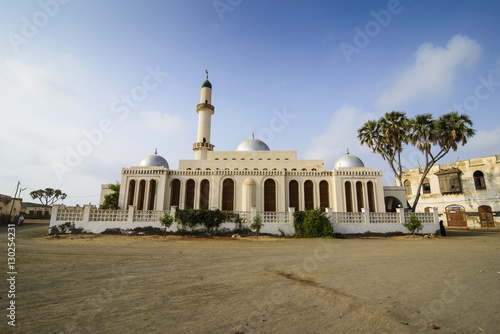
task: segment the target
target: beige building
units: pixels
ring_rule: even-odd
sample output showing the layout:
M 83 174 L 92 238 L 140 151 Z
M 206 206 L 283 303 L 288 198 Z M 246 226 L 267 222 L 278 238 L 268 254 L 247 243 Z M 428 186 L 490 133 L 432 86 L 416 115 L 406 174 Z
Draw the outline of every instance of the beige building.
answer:
M 15 221 L 21 212 L 21 208 L 22 200 L 21 198 L 12 198 L 11 196 L 5 195 L 1 195 L 0 193 L 0 214 L 2 217 L 2 222 L 4 222 L 3 219 L 7 219 L 7 215 L 11 215 L 11 217 L 10 221 L 13 222 L 13 221 L 17 222 L 17 220 Z
M 432 207 L 437 207 L 446 225 L 456 227 L 495 227 L 495 222 L 500 223 L 500 154 L 485 157 L 435 165 L 428 174 L 424 182 L 421 196 L 416 211 L 424 211 Z M 411 204 L 414 200 L 418 185 L 422 174 L 420 168 L 403 170 L 403 178 L 407 199 Z
M 212 84 L 207 79 L 202 85 L 200 101 L 196 109 L 198 116 L 198 130 L 196 140 L 192 148 L 195 154 L 194 160 L 180 160 L 178 170 L 170 169 L 167 160 L 156 153 L 146 157 L 136 166 L 122 169 L 119 205 L 120 209 L 127 209 L 132 206 L 138 210 L 169 210 L 173 207 L 184 209 L 207 209 L 216 208 L 229 211 L 249 212 L 252 208 L 258 212 L 285 212 L 323 207 L 330 208 L 335 212 L 361 212 L 364 207 L 373 212 L 386 212 L 386 202 L 391 206 L 390 211 L 394 211 L 398 207 L 405 207 L 404 187 L 387 187 L 387 200 L 382 182 L 382 171 L 365 166 L 361 159 L 348 153 L 337 160 L 333 166 L 326 168 L 323 160 L 298 160 L 296 151 L 273 151 L 261 140 L 252 137 L 235 146 L 235 151 L 214 151 L 214 146 L 211 142 L 211 121 L 216 109 L 212 104 Z M 110 190 L 103 184 L 101 191 L 101 205 L 104 196 Z

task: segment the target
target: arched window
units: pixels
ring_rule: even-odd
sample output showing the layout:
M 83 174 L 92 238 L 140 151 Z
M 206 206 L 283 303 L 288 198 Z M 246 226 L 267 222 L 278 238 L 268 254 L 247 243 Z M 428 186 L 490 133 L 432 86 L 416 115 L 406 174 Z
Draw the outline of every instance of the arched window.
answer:
M 298 212 L 299 208 L 299 186 L 297 181 L 292 179 L 289 183 L 289 207 L 294 207 Z
M 314 208 L 314 186 L 312 181 L 307 179 L 304 183 L 304 202 L 305 210 L 313 210 Z
M 128 199 L 127 205 L 133 205 L 134 203 L 134 197 L 135 193 L 136 181 L 134 180 L 130 180 L 129 184 Z
M 147 210 L 154 210 L 155 205 L 156 191 L 156 181 L 154 180 L 150 180 L 149 185 L 148 199 L 148 203 Z
M 374 185 L 372 181 L 368 181 L 367 183 L 368 197 L 368 202 L 369 210 L 370 212 L 374 212 L 376 211 L 375 204 Z
M 139 183 L 139 192 L 137 206 L 137 210 L 143 210 L 144 208 L 144 204 L 145 192 L 146 182 L 145 180 L 141 180 Z
M 348 212 L 353 212 L 353 207 L 352 192 L 352 188 L 351 183 L 352 182 L 348 181 L 346 182 L 345 183 L 345 192 L 346 210 Z
M 186 183 L 185 202 L 185 209 L 194 209 L 195 186 L 195 182 L 193 179 L 189 179 Z
M 319 183 L 320 197 L 320 207 L 325 208 L 330 207 L 329 196 L 329 185 L 327 181 L 324 180 Z
M 276 184 L 274 180 L 272 179 L 267 179 L 264 183 L 264 211 L 276 211 Z
M 223 181 L 222 198 L 222 210 L 225 211 L 234 211 L 234 182 L 233 180 L 228 178 Z
M 179 179 L 173 179 L 171 183 L 171 191 L 170 204 L 171 208 L 173 206 L 179 207 L 180 203 L 180 186 L 181 184 Z
M 412 195 L 411 184 L 412 183 L 408 180 L 405 180 L 404 182 L 405 192 L 407 196 L 408 196 Z
M 424 194 L 432 193 L 431 192 L 431 188 L 430 183 L 428 179 L 429 178 L 425 178 L 423 182 L 422 190 Z
M 484 175 L 482 171 L 475 171 L 473 174 L 474 182 L 476 191 L 477 190 L 485 190 L 486 188 L 485 180 L 484 179 Z
M 208 180 L 205 179 L 201 181 L 200 186 L 200 191 L 199 208 L 202 209 L 208 209 L 209 207 L 209 192 L 210 184 Z
M 360 210 L 364 207 L 363 194 L 363 186 L 361 181 L 357 181 L 356 184 L 356 189 L 357 207 L 357 211 L 360 212 L 362 211 Z

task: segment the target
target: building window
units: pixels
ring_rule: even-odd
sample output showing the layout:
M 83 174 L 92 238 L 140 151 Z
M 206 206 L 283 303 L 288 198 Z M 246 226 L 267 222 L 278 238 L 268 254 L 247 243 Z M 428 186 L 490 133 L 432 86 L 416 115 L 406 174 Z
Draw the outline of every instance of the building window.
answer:
M 368 191 L 368 201 L 369 211 L 371 212 L 376 212 L 375 205 L 374 185 L 372 181 L 368 181 L 367 185 Z
M 179 207 L 180 201 L 180 180 L 178 179 L 173 179 L 171 183 L 171 194 L 170 203 L 171 207 L 174 206 Z
M 477 190 L 485 190 L 486 188 L 485 180 L 484 179 L 484 175 L 482 171 L 475 171 L 473 174 L 474 182 L 476 191 Z
M 129 183 L 128 200 L 127 204 L 129 205 L 133 205 L 134 204 L 134 200 L 135 190 L 136 182 L 135 180 L 131 180 Z
M 292 179 L 289 183 L 289 207 L 293 207 L 297 210 L 299 210 L 299 186 L 297 181 Z
M 186 183 L 185 202 L 185 209 L 194 209 L 195 186 L 195 182 L 193 179 L 189 179 Z
M 223 181 L 222 198 L 222 210 L 225 211 L 233 211 L 234 209 L 234 181 L 231 179 L 226 179 Z
M 264 211 L 276 211 L 276 184 L 274 180 L 272 179 L 267 179 L 264 183 Z
M 364 207 L 363 194 L 363 186 L 361 181 L 357 181 L 359 182 L 356 182 L 356 189 L 357 207 L 357 211 L 360 212 L 362 211 L 360 210 Z
M 411 182 L 409 180 L 405 180 L 404 182 L 405 192 L 407 196 L 411 196 L 412 195 Z
M 462 190 L 460 176 L 461 171 L 456 168 L 450 168 L 437 172 L 436 174 L 438 178 L 440 186 L 440 190 L 442 194 L 458 193 L 462 193 Z
M 144 202 L 145 194 L 146 182 L 145 180 L 141 180 L 139 184 L 139 192 L 137 206 L 137 210 L 143 210 L 144 208 Z
M 425 178 L 422 185 L 422 190 L 423 194 L 427 194 L 431 193 L 431 188 L 430 183 L 428 179 L 429 178 Z
M 208 180 L 205 179 L 201 181 L 200 186 L 200 191 L 199 208 L 207 210 L 209 207 L 209 196 L 210 184 Z
M 313 210 L 314 208 L 314 186 L 312 180 L 308 180 L 304 182 L 304 200 L 305 210 Z
M 352 193 L 352 191 L 351 182 L 347 181 L 345 184 L 345 194 L 346 208 L 346 212 L 353 212 Z
M 330 207 L 329 200 L 329 185 L 327 181 L 324 180 L 319 183 L 320 197 L 320 207 L 325 208 Z
M 147 210 L 154 210 L 155 205 L 156 193 L 156 181 L 154 180 L 150 180 L 149 184 L 148 203 Z

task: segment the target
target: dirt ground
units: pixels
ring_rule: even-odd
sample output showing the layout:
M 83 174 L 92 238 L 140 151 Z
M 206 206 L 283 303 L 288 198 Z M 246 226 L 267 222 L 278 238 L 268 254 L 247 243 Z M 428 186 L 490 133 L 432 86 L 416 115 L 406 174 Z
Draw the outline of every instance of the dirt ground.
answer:
M 302 333 L 500 333 L 500 231 L 448 231 L 448 237 L 431 239 L 420 237 L 406 237 L 350 239 L 302 239 L 261 237 L 227 238 L 85 235 L 53 237 L 47 235 L 48 223 L 28 222 L 16 232 L 16 283 L 15 287 L 16 327 L 8 325 L 9 286 L 6 279 L 2 279 L 0 299 L 2 312 L 1 333 Z M 7 268 L 7 229 L 4 224 L 0 229 L 3 268 Z M 3 277 L 8 278 L 7 270 L 3 270 Z

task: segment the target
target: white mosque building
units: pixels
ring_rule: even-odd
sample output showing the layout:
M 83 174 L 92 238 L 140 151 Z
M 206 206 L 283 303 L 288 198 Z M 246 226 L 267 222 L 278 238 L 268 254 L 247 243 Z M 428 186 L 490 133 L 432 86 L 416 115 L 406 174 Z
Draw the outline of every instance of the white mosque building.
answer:
M 272 151 L 267 144 L 253 136 L 237 145 L 234 151 L 215 151 L 211 139 L 211 121 L 216 109 L 212 104 L 212 85 L 207 78 L 202 84 L 200 101 L 196 108 L 198 115 L 198 130 L 196 140 L 192 148 L 195 154 L 193 160 L 180 160 L 178 170 L 170 169 L 166 159 L 155 153 L 144 158 L 138 165 L 122 169 L 119 203 L 120 209 L 149 210 L 170 210 L 175 207 L 181 209 L 217 209 L 241 212 L 253 210 L 260 212 L 286 212 L 319 208 L 328 208 L 333 212 L 361 212 L 363 208 L 371 212 L 385 212 L 388 204 L 388 211 L 394 211 L 398 207 L 406 208 L 405 187 L 384 187 L 382 183 L 382 171 L 365 166 L 361 159 L 349 153 L 339 158 L 331 168 L 325 169 L 324 160 L 298 160 L 296 151 Z M 101 204 L 109 189 L 103 184 L 101 194 Z

